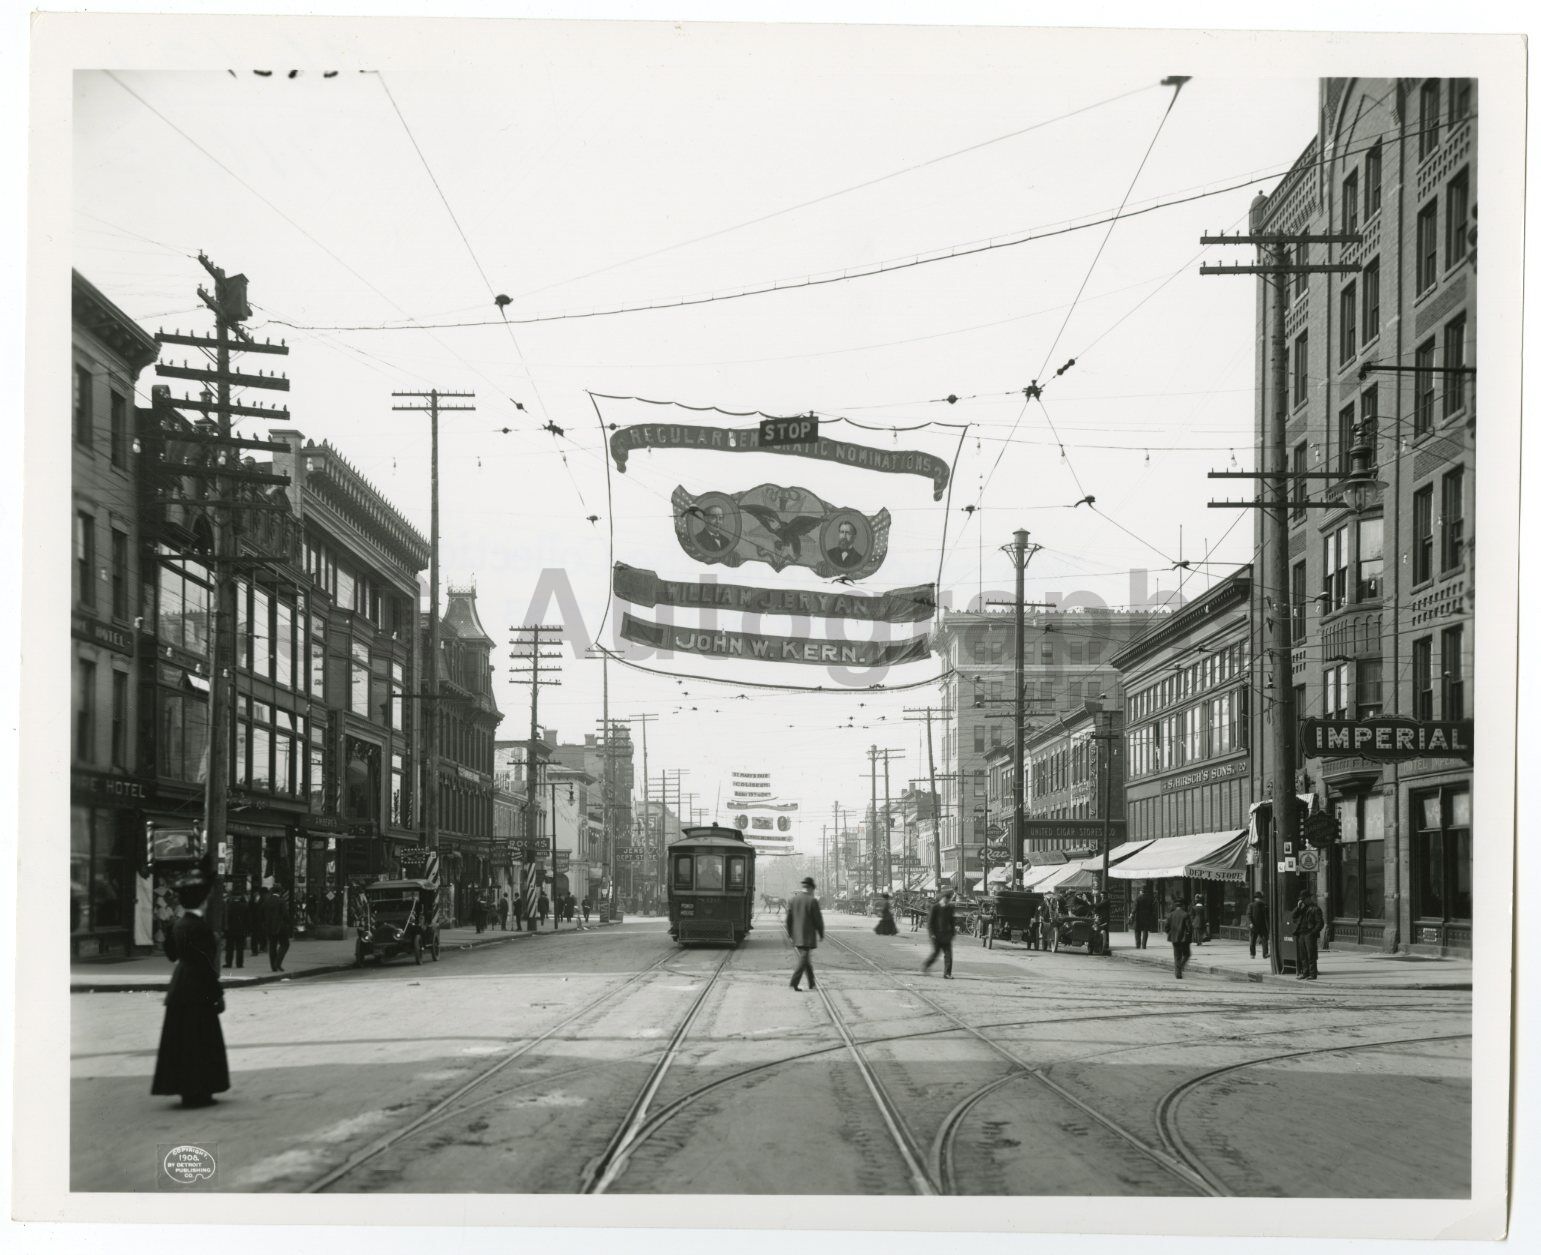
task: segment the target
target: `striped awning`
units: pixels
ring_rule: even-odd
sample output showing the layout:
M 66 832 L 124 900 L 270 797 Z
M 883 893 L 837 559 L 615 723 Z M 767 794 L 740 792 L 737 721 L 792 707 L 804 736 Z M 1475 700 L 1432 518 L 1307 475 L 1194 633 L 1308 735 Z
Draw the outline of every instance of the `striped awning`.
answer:
M 1247 831 L 1226 830 L 1221 832 L 1188 835 L 1158 839 L 1110 870 L 1110 877 L 1131 880 L 1149 880 L 1173 878 L 1189 878 L 1243 883 L 1246 878 L 1246 859 Z

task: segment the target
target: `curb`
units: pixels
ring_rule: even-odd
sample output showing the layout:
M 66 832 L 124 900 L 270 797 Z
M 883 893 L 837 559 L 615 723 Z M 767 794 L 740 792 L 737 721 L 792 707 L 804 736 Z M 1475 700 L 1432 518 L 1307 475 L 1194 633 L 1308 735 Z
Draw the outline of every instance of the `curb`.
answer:
M 1262 984 L 1280 982 L 1296 983 L 1295 978 L 1266 971 L 1253 972 L 1196 963 L 1190 959 L 1184 973 L 1198 973 L 1217 976 L 1236 983 Z M 1357 981 L 1348 985 L 1337 985 L 1343 989 L 1371 989 L 1387 991 L 1410 990 L 1420 991 L 1437 990 L 1471 992 L 1472 982 L 1410 983 L 1368 983 Z M 1108 957 L 1149 967 L 1169 969 L 1169 965 L 1159 962 L 1137 959 L 1114 950 Z
M 273 972 L 225 985 L 226 992 L 317 976 L 357 970 L 355 964 L 350 960 L 343 963 L 321 965 L 291 972 Z M 70 993 L 117 993 L 166 992 L 167 981 L 112 984 L 75 983 L 72 978 Z M 552 934 L 521 932 L 474 941 L 454 943 L 457 949 L 474 949 Z M 600 925 L 590 924 L 591 929 Z

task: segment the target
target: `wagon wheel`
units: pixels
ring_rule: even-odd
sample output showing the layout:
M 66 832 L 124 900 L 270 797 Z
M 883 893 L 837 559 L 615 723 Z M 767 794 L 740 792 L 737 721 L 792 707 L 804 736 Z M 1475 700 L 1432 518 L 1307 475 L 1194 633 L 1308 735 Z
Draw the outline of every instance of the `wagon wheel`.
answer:
M 413 955 L 415 964 L 421 965 L 424 947 L 421 933 L 417 933 L 413 939 Z

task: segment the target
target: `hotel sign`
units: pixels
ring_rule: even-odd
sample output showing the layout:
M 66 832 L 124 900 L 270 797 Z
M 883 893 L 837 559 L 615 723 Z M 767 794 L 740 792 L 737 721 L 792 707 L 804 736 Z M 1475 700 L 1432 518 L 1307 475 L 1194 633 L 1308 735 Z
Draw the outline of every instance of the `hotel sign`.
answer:
M 1473 757 L 1473 724 L 1470 720 L 1455 722 L 1416 721 L 1402 718 L 1359 719 L 1306 719 L 1301 722 L 1301 741 L 1305 757 L 1355 756 L 1374 761 L 1403 761 L 1423 757 L 1455 757 L 1470 761 Z

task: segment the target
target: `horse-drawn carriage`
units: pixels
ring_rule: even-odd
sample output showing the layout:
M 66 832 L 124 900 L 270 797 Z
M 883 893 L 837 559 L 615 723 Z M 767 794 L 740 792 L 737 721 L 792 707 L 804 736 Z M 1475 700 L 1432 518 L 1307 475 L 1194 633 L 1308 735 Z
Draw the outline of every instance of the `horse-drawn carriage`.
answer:
M 1047 935 L 1044 947 L 1057 952 L 1063 947 L 1084 946 L 1089 954 L 1096 955 L 1104 953 L 1107 947 L 1108 920 L 1105 903 L 1095 903 L 1086 892 L 1052 893 L 1044 896 L 1047 913 Z

